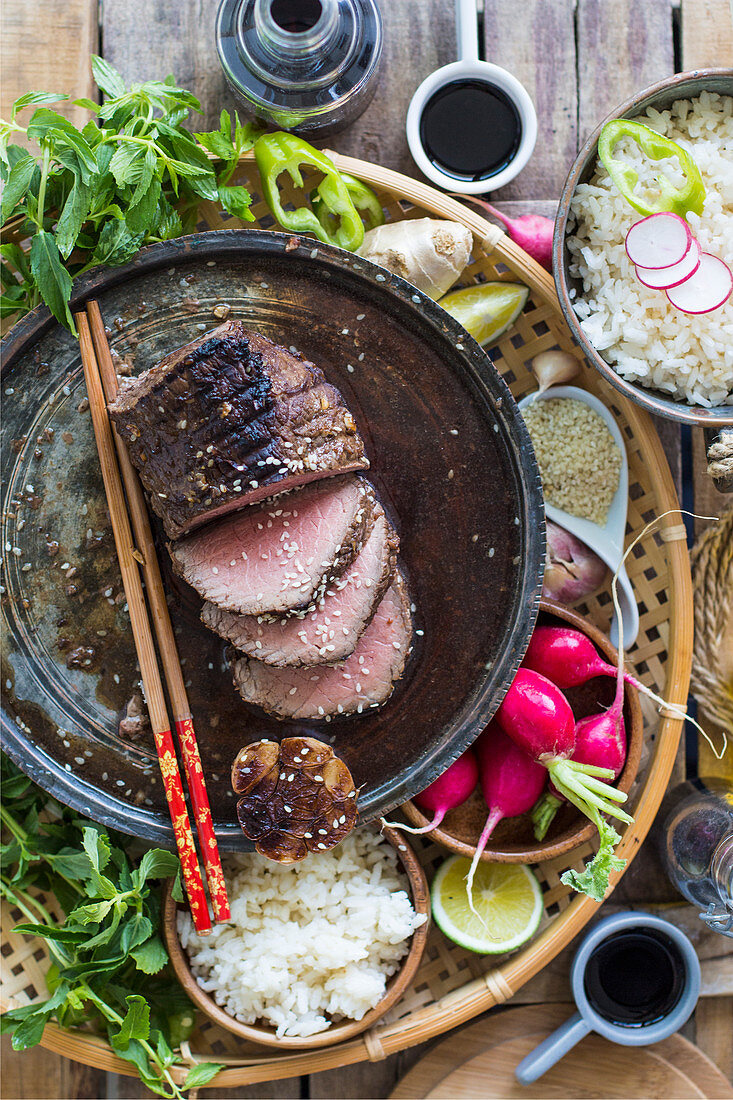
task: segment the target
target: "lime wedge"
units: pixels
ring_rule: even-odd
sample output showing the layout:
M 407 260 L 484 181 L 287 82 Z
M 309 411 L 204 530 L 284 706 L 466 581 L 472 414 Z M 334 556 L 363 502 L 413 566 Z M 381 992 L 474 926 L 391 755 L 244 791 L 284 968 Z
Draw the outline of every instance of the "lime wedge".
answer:
M 469 908 L 466 883 L 471 861 L 466 857 L 452 856 L 441 865 L 433 881 L 431 889 L 432 912 L 437 925 L 450 940 L 467 949 L 482 954 L 497 954 L 515 950 L 536 934 L 543 911 L 542 890 L 533 872 L 526 865 L 479 862 L 473 884 L 473 898 L 478 917 Z
M 496 339 L 512 325 L 523 310 L 529 296 L 529 288 L 521 284 L 506 282 L 492 282 L 476 285 L 449 293 L 438 303 L 459 322 L 482 347 Z

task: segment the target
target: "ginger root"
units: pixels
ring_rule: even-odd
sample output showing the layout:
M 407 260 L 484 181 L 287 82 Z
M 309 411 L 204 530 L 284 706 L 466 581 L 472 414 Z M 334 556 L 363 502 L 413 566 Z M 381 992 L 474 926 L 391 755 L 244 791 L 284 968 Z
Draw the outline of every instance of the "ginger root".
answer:
M 441 297 L 459 277 L 468 263 L 472 245 L 472 233 L 464 226 L 451 221 L 425 218 L 406 220 L 384 224 L 367 232 L 357 253 L 404 279 L 435 300 Z

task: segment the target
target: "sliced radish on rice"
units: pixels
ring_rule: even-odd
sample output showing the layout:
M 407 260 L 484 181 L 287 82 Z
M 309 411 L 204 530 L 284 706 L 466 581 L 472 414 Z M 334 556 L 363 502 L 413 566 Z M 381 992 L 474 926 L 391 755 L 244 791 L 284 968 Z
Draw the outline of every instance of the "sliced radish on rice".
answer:
M 642 284 L 652 289 L 668 289 L 678 286 L 692 276 L 697 270 L 700 264 L 702 254 L 702 250 L 698 242 L 693 237 L 692 246 L 686 256 L 678 263 L 659 269 L 636 266 L 636 274 Z
M 703 314 L 715 310 L 725 303 L 733 291 L 733 273 L 725 262 L 708 253 L 702 253 L 700 263 L 695 273 L 679 285 L 668 289 L 666 293 L 670 303 L 683 312 L 690 314 Z
M 651 215 L 632 225 L 627 234 L 625 244 L 628 256 L 635 265 L 650 269 L 659 269 L 679 263 L 691 249 L 693 238 L 689 225 L 678 215 L 666 212 Z

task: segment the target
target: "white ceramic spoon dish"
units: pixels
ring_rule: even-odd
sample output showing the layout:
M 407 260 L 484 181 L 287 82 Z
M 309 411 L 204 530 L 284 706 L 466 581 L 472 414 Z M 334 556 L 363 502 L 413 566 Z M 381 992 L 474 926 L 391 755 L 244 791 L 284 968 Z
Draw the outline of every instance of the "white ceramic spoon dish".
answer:
M 602 526 L 591 521 L 571 514 L 545 501 L 546 516 L 567 530 L 583 542 L 601 558 L 614 573 L 623 559 L 628 497 L 628 461 L 622 435 L 611 413 L 601 401 L 591 393 L 575 386 L 554 386 L 541 393 L 533 392 L 519 402 L 520 409 L 524 409 L 535 401 L 553 398 L 571 398 L 585 403 L 600 415 L 608 427 L 622 455 L 619 483 L 609 509 L 606 524 Z M 623 638 L 624 648 L 630 647 L 636 639 L 639 628 L 639 615 L 636 599 L 626 568 L 622 565 L 618 577 L 618 596 L 623 618 Z M 614 614 L 610 632 L 611 642 L 617 647 L 619 638 L 617 618 Z

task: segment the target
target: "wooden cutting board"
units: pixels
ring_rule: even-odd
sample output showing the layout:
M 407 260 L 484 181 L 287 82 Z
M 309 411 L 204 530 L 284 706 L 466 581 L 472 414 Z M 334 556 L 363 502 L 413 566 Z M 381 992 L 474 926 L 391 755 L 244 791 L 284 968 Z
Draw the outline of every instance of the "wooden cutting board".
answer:
M 591 1034 L 551 1070 L 526 1090 L 514 1080 L 514 1069 L 518 1062 L 572 1013 L 571 1005 L 524 1006 L 491 1015 L 439 1043 L 404 1077 L 391 1095 L 391 1100 L 495 1100 L 506 1098 L 581 1100 L 585 1098 L 667 1100 L 687 1100 L 693 1098 L 732 1100 L 733 1088 L 716 1066 L 694 1045 L 678 1035 L 650 1047 L 624 1048 Z

